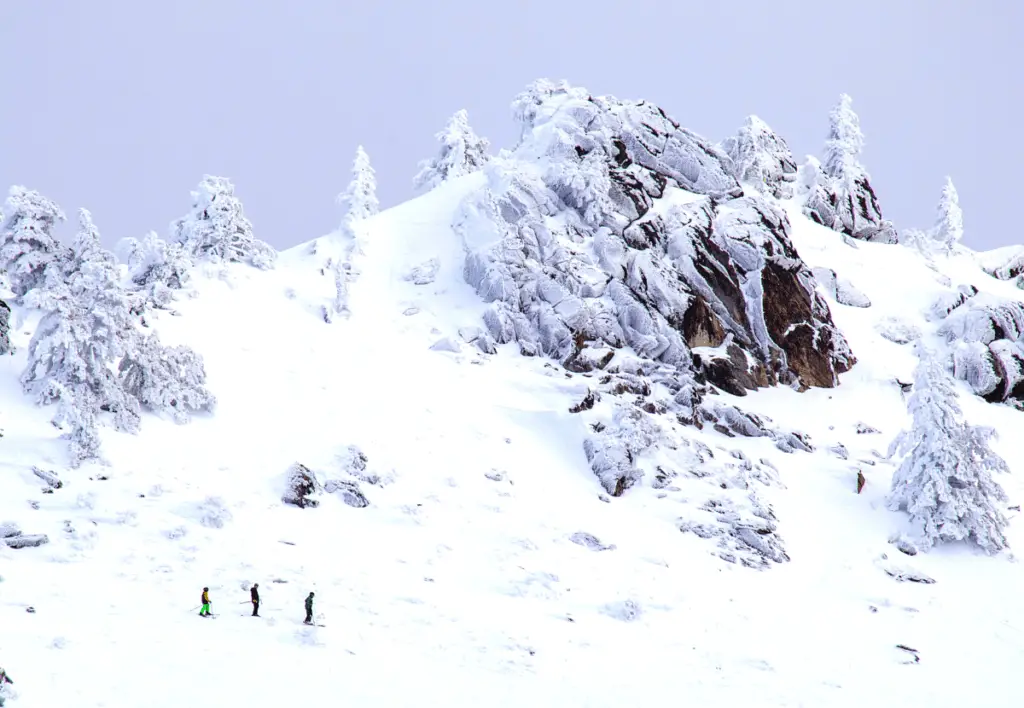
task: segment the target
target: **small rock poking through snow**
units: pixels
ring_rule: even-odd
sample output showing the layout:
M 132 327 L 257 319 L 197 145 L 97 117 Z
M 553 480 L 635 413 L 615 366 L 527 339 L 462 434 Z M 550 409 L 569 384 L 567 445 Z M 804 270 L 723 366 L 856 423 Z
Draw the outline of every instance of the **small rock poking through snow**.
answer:
M 596 551 L 613 550 L 617 547 L 613 544 L 609 545 L 603 544 L 595 535 L 585 532 L 575 532 L 569 538 L 570 541 L 585 548 Z
M 627 599 L 627 600 L 608 603 L 601 607 L 601 612 L 611 618 L 626 622 L 632 622 L 638 620 L 642 614 L 642 608 L 635 600 Z

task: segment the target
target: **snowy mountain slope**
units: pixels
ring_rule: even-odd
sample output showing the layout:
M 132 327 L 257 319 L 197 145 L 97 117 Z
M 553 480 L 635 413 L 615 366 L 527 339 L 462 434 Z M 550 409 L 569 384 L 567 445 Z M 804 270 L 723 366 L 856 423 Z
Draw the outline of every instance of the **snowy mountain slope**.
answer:
M 595 422 L 609 424 L 632 397 L 658 402 L 664 382 L 648 395 L 603 391 L 589 411 L 568 412 L 599 386 L 601 370 L 567 371 L 556 358 L 520 355 L 522 340 L 492 346 L 482 339 L 488 306 L 467 281 L 466 255 L 494 243 L 459 226 L 490 177 L 477 172 L 359 223 L 347 317 L 325 325 L 321 308 L 335 296 L 335 281 L 325 261 L 340 248 L 333 234 L 280 254 L 275 270 L 204 266 L 195 275 L 196 296 L 150 318 L 164 341 L 191 345 L 203 355 L 217 409 L 182 426 L 147 414 L 138 436 L 101 429 L 106 464 L 70 469 L 49 410 L 35 407 L 17 385 L 36 317 L 14 318 L 15 355 L 0 358 L 0 519 L 51 538 L 46 546 L 0 551 L 0 660 L 17 682 L 17 705 L 133 706 L 312 703 L 336 700 L 364 705 L 662 705 L 680 700 L 704 706 L 1016 705 L 1015 671 L 1024 650 L 1023 577 L 1014 556 L 986 557 L 952 545 L 908 558 L 887 541 L 907 520 L 884 507 L 893 467 L 879 456 L 909 419 L 898 381 L 908 382 L 916 364 L 912 333 L 938 347 L 943 319 L 931 313 L 964 283 L 1002 300 L 1024 302 L 1023 292 L 982 272 L 971 254 L 924 258 L 911 247 L 846 239 L 806 218 L 798 201 L 783 202 L 793 247 L 809 269 L 831 269 L 870 299 L 870 307 L 843 306 L 821 285 L 816 290 L 858 361 L 832 388 L 761 387 L 735 395 L 713 388 L 702 403 L 769 417 L 774 435 L 745 436 L 707 422 L 701 430 L 654 412 L 664 435 L 635 461 L 643 475 L 619 497 L 610 497 L 584 453 Z M 975 397 L 962 385 L 961 402 L 970 420 L 994 426 L 1004 435 L 995 445 L 1015 474 L 1001 480 L 1015 505 L 1021 501 L 1019 411 Z M 338 494 L 318 494 L 319 507 L 302 509 L 280 503 L 287 469 L 300 461 L 321 477 L 356 483 L 370 506 L 353 508 Z M 764 563 L 735 540 L 768 508 L 778 543 Z M 671 188 L 650 209 L 660 215 L 701 203 L 700 194 Z M 708 502 L 727 505 L 739 536 L 716 536 Z M 302 627 L 302 598 L 315 589 L 323 627 Z M 199 620 L 192 610 L 204 585 L 210 586 L 216 620 Z M 45 495 L 31 466 L 57 471 L 65 485 Z M 263 620 L 246 617 L 249 582 L 264 593 Z M 785 430 L 805 434 L 814 451 L 784 451 Z M 898 582 L 886 573 L 911 569 L 936 583 Z M 367 455 L 365 471 L 352 467 L 351 444 Z M 1024 542 L 1018 519 L 1009 526 L 1011 549 Z M 677 468 L 678 476 L 659 480 L 658 468 Z M 627 344 L 614 356 L 642 358 Z M 881 432 L 856 432 L 861 422 Z M 857 495 L 857 471 L 867 482 Z

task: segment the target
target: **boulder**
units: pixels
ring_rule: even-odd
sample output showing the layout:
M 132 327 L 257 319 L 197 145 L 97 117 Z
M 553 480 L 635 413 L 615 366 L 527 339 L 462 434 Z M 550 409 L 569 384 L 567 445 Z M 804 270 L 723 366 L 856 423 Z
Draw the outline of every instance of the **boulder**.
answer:
M 11 536 L 3 539 L 4 543 L 10 548 L 17 549 L 33 547 L 37 547 L 49 543 L 49 539 L 47 535 L 43 534 L 31 534 L 29 535 L 21 535 Z
M 287 504 L 296 506 L 300 508 L 316 508 L 320 503 L 313 497 L 322 491 L 321 487 L 312 471 L 302 463 L 295 463 L 286 471 L 285 490 L 282 496 L 282 501 Z
M 357 508 L 361 508 L 369 506 L 369 502 L 356 483 L 352 481 L 342 480 L 328 480 L 324 485 L 324 491 L 333 494 L 338 494 L 347 505 Z

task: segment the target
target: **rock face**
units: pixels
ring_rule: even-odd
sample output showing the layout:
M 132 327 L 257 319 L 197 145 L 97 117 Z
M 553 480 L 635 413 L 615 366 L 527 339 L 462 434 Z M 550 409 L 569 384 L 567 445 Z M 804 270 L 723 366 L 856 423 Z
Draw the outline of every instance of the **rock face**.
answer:
M 604 362 L 609 352 L 627 346 L 644 357 L 686 371 L 695 368 L 734 391 L 783 382 L 803 387 L 836 385 L 838 375 L 856 361 L 832 321 L 827 304 L 815 291 L 813 276 L 793 247 L 786 213 L 764 198 L 741 195 L 730 158 L 649 104 L 592 97 L 583 90 L 543 83 L 518 99 L 524 134 L 521 144 L 509 157 L 497 159 L 486 169 L 487 187 L 464 201 L 453 225 L 469 246 L 465 278 L 490 305 L 483 321 L 496 343 L 518 341 L 523 352 L 544 354 L 586 370 L 588 361 Z M 700 351 L 695 361 L 690 348 L 721 348 L 729 334 L 734 350 Z
M 975 393 L 990 402 L 1005 402 L 1024 409 L 1024 303 L 1004 300 L 984 294 L 971 295 L 950 310 L 940 325 L 939 332 L 952 347 L 954 376 L 967 382 Z M 933 307 L 933 312 L 940 313 L 952 300 L 944 297 L 940 307 Z M 964 295 L 962 288 L 957 294 Z
M 10 344 L 9 335 L 11 310 L 7 303 L 0 299 L 0 355 L 7 354 L 10 350 Z
M 513 104 L 523 129 L 517 149 L 495 159 L 484 169 L 485 187 L 464 198 L 451 225 L 466 243 L 465 279 L 489 305 L 482 320 L 494 344 L 517 343 L 522 354 L 555 358 L 569 371 L 600 377 L 598 390 L 612 410 L 583 446 L 587 459 L 606 492 L 619 496 L 644 476 L 641 456 L 659 441 L 664 422 L 703 426 L 699 405 L 709 384 L 739 396 L 755 388 L 783 383 L 797 388 L 832 387 L 856 361 L 817 288 L 814 276 L 793 247 L 787 215 L 771 198 L 744 194 L 734 175 L 738 164 L 720 149 L 681 127 L 656 106 L 588 95 L 584 89 L 539 81 Z M 791 171 L 782 151 L 772 181 L 784 186 Z M 657 385 L 671 393 L 671 399 L 651 395 Z M 729 142 L 738 157 L 748 153 Z
M 779 199 L 792 198 L 794 191 L 793 187 L 797 173 L 797 165 L 788 144 L 757 116 L 749 116 L 737 135 L 724 140 L 721 147 L 731 160 L 730 173 L 740 182 L 750 184 Z

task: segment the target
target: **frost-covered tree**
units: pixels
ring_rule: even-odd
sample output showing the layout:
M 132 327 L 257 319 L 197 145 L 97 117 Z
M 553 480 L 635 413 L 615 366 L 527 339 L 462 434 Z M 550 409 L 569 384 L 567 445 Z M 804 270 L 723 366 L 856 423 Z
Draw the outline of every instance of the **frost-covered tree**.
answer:
M 829 114 L 830 128 L 826 143 L 824 169 L 826 174 L 833 179 L 839 181 L 855 180 L 866 172 L 858 159 L 864 147 L 864 138 L 860 125 L 859 117 L 853 110 L 851 96 L 841 93 L 839 101 Z
M 191 412 L 211 411 L 217 399 L 206 389 L 206 375 L 202 357 L 192 350 L 182 346 L 171 347 L 160 344 L 157 332 L 140 338 L 135 347 L 124 356 L 119 365 L 119 378 L 126 392 L 149 410 L 171 413 L 176 422 L 183 423 L 188 421 Z
M 908 407 L 912 420 L 911 428 L 897 436 L 890 448 L 890 455 L 897 454 L 902 457 L 901 465 L 894 474 L 889 504 L 891 509 L 907 511 L 918 530 L 922 547 L 929 548 L 938 542 L 970 541 L 991 554 L 1007 546 L 1004 531 L 1007 521 L 998 504 L 1006 499 L 1005 491 L 993 480 L 993 472 L 1007 472 L 1007 465 L 989 446 L 995 430 L 971 425 L 963 420 L 952 378 L 934 354 L 922 350 Z
M 420 170 L 414 179 L 414 186 L 418 188 L 433 189 L 445 181 L 478 171 L 490 160 L 488 155 L 489 141 L 477 135 L 469 125 L 467 112 L 463 109 L 456 112 L 449 120 L 444 130 L 437 133 L 435 137 L 440 144 L 439 152 L 435 157 L 420 163 Z
M 322 312 L 324 320 L 329 323 L 333 317 L 332 313 L 348 314 L 348 283 L 354 277 L 356 272 L 352 265 L 353 258 L 363 251 L 355 226 L 361 221 L 379 212 L 379 203 L 376 194 L 376 177 L 367 154 L 360 144 L 357 149 L 352 168 L 352 178 L 345 191 L 338 195 L 337 201 L 345 210 L 338 232 L 337 243 L 341 245 L 326 266 L 333 271 L 336 293 L 330 305 L 324 305 Z
M 959 204 L 958 194 L 950 177 L 947 177 L 943 188 L 938 206 L 936 222 L 931 236 L 943 249 L 952 250 L 954 246 L 960 242 L 963 236 L 963 217 L 962 210 Z
M 195 259 L 206 258 L 228 262 L 243 262 L 260 269 L 272 269 L 278 255 L 270 245 L 254 237 L 251 222 L 245 217 L 241 202 L 235 194 L 235 187 L 227 178 L 205 175 L 196 192 L 192 192 L 192 209 L 187 215 L 173 222 L 171 227 L 174 240 L 183 245 L 187 253 Z
M 47 285 L 32 290 L 33 304 L 47 310 L 30 342 L 28 364 L 21 377 L 25 392 L 35 396 L 38 404 L 60 403 L 56 421 L 70 425 L 69 438 L 72 444 L 72 463 L 76 465 L 91 456 L 99 445 L 95 425 L 100 410 L 112 412 L 117 429 L 134 432 L 138 429 L 139 411 L 137 402 L 123 391 L 111 369 L 112 364 L 132 347 L 135 332 L 126 294 L 122 287 L 113 254 L 103 248 L 89 212 L 83 209 L 79 214 L 79 231 L 61 283 L 50 274 Z
M 6 354 L 11 350 L 9 335 L 11 310 L 8 304 L 0 299 L 0 355 Z
M 338 195 L 337 201 L 344 207 L 343 225 L 353 223 L 377 214 L 379 210 L 379 202 L 376 196 L 376 181 L 375 172 L 370 163 L 370 159 L 361 144 L 357 148 L 352 169 L 352 178 L 346 190 Z
M 118 245 L 127 260 L 129 278 L 132 288 L 142 294 L 146 301 L 158 308 L 165 308 L 173 301 L 176 291 L 185 288 L 190 279 L 190 273 L 193 263 L 183 244 L 176 242 L 169 243 L 159 238 L 155 232 L 151 231 L 141 239 L 125 238 Z
M 68 255 L 68 248 L 59 241 L 53 232 L 57 224 L 65 220 L 65 215 L 57 204 L 37 192 L 18 186 L 12 186 L 2 212 L 7 215 L 0 224 L 0 269 L 7 271 L 10 288 L 19 300 L 30 290 L 43 284 L 48 269 L 55 267 L 61 268 Z
M 859 239 L 887 243 L 896 243 L 898 239 L 891 222 L 884 220 L 867 172 L 859 160 L 864 144 L 859 118 L 852 108 L 852 99 L 844 93 L 830 114 L 830 129 L 825 148 L 825 158 L 822 168 L 823 181 L 819 181 L 820 195 L 826 198 L 828 205 L 806 203 L 805 207 L 809 216 L 828 227 Z
M 786 199 L 793 196 L 792 182 L 796 179 L 797 166 L 788 144 L 757 116 L 751 115 L 740 129 L 737 135 L 726 139 L 722 144 L 722 148 L 732 161 L 732 173 L 739 181 L 754 185 L 777 198 Z

